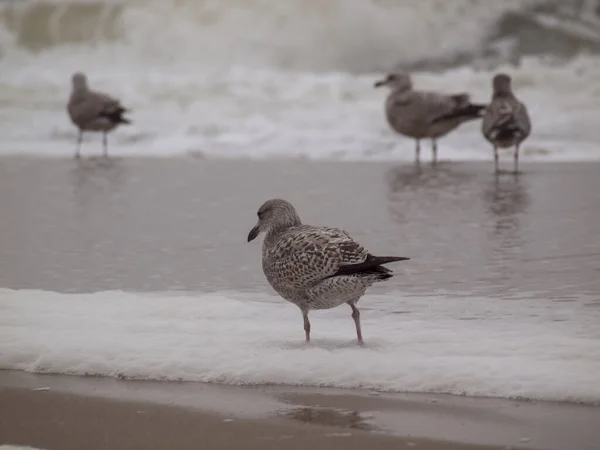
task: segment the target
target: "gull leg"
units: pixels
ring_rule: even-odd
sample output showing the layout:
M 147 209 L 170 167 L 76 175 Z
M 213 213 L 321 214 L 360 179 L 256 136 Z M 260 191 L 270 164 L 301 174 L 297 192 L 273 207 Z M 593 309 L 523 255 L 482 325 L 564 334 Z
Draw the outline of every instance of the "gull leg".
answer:
M 80 128 L 77 140 L 76 147 L 75 158 L 80 158 L 80 150 L 81 148 L 83 131 Z
M 514 174 L 518 174 L 518 170 L 519 154 L 519 144 L 517 144 L 515 148 L 514 157 Z
M 495 173 L 498 174 L 499 170 L 499 159 L 498 150 L 496 146 L 494 146 L 494 155 L 495 169 Z
M 415 158 L 418 163 L 420 160 L 420 139 L 416 139 L 416 149 Z
M 432 144 L 433 160 L 433 164 L 436 164 L 437 162 L 437 140 L 434 138 L 432 138 Z
M 103 132 L 103 153 L 104 157 L 108 158 L 107 140 L 107 133 L 105 132 Z
M 304 326 L 306 342 L 310 342 L 310 334 L 311 326 L 310 322 L 308 318 L 308 311 L 302 311 Z
M 348 302 L 352 309 L 352 315 L 351 315 L 355 323 L 357 337 L 359 345 L 364 345 L 361 328 L 360 319 L 360 312 L 353 302 Z

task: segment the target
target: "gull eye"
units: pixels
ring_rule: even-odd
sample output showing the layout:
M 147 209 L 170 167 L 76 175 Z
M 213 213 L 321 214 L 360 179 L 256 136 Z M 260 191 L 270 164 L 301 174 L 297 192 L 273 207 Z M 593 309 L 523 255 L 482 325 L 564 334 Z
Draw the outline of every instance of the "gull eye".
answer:
M 263 219 L 266 215 L 272 211 L 272 209 L 271 207 L 267 207 L 267 208 L 258 211 L 257 214 L 259 218 L 259 219 Z

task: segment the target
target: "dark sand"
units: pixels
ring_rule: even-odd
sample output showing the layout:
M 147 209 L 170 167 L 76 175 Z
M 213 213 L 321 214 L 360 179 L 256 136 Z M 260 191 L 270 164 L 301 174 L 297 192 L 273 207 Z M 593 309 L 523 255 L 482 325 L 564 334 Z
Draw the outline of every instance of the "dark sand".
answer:
M 490 163 L 441 163 L 435 170 L 425 163 L 420 170 L 409 164 L 212 161 L 190 159 L 55 160 L 5 157 L 0 158 L 0 210 L 3 216 L 0 234 L 0 287 L 75 292 L 107 290 L 208 290 L 269 291 L 260 268 L 259 245 L 246 244 L 246 236 L 256 219 L 256 210 L 265 199 L 277 196 L 294 202 L 305 222 L 344 227 L 369 248 L 412 257 L 411 263 L 394 269 L 400 276 L 373 287 L 373 291 L 400 290 L 427 296 L 443 290 L 500 300 L 505 296 L 526 294 L 537 301 L 569 303 L 589 319 L 600 308 L 600 163 L 523 164 L 519 178 L 507 173 L 495 178 Z M 460 398 L 447 396 L 371 396 L 367 393 L 341 393 L 331 390 L 217 387 L 199 384 L 143 383 L 63 377 L 44 377 L 0 371 L 0 443 L 27 444 L 49 449 L 254 448 L 333 448 L 343 442 L 344 448 L 386 448 L 463 449 L 469 446 L 417 440 L 411 436 L 511 447 L 577 450 L 596 450 L 600 441 L 600 408 L 568 404 Z M 224 423 L 223 407 L 234 405 L 227 413 L 234 421 Z M 32 391 L 39 386 L 52 386 L 50 391 Z M 242 406 L 238 400 L 248 396 L 252 399 Z M 276 417 L 257 415 L 266 411 Z M 281 409 L 281 402 L 294 406 Z
M 49 392 L 33 392 L 20 389 L 2 389 L 0 393 L 2 404 L 11 406 L 0 411 L 0 442 L 33 446 L 50 450 L 99 450 L 230 449 L 274 449 L 305 450 L 309 448 L 317 450 L 333 449 L 341 446 L 347 450 L 415 448 L 426 450 L 483 450 L 503 447 L 480 446 L 439 442 L 374 434 L 367 431 L 331 427 L 322 425 L 303 425 L 276 419 L 257 420 L 245 419 L 231 419 L 205 412 L 144 402 L 128 402 L 99 398 L 88 398 L 74 395 Z
M 519 402 L 500 399 L 468 398 L 445 395 L 403 394 L 386 394 L 337 389 L 298 388 L 281 386 L 241 387 L 186 383 L 139 381 L 123 381 L 105 378 L 26 374 L 20 372 L 0 371 L 0 404 L 9 406 L 0 409 L 0 443 L 36 445 L 48 449 L 102 449 L 271 448 L 303 448 L 328 449 L 340 444 L 349 449 L 369 448 L 378 449 L 414 447 L 425 449 L 459 449 L 510 448 L 566 450 L 595 450 L 600 439 L 600 408 L 570 404 L 542 402 Z

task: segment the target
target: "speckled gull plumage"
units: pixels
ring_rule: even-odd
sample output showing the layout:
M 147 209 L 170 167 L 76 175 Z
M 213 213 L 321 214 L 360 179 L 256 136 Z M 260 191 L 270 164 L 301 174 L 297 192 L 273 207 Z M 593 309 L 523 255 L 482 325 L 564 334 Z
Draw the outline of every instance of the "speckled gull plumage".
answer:
M 75 156 L 77 159 L 80 155 L 80 150 L 84 131 L 97 131 L 103 133 L 103 151 L 106 157 L 108 153 L 107 144 L 107 133 L 116 127 L 121 124 L 131 124 L 129 120 L 123 117 L 123 113 L 129 111 L 121 105 L 120 101 L 104 93 L 94 91 L 89 89 L 86 75 L 80 72 L 75 72 L 72 77 L 72 91 L 67 104 L 67 111 L 72 122 L 78 127 L 79 131 Z
M 432 141 L 433 162 L 437 162 L 437 139 L 442 137 L 451 132 L 465 122 L 481 118 L 486 105 L 472 104 L 469 95 L 465 93 L 449 94 L 427 91 L 414 90 L 411 78 L 407 73 L 398 72 L 389 74 L 385 79 L 377 81 L 373 86 L 377 87 L 387 86 L 392 90 L 385 101 L 385 113 L 388 123 L 393 130 L 402 135 L 415 139 L 416 143 L 416 161 L 420 159 L 420 140 L 429 137 Z
M 336 228 L 303 225 L 293 205 L 283 199 L 270 199 L 258 209 L 258 223 L 248 234 L 248 241 L 255 239 L 262 231 L 266 234 L 262 249 L 262 261 L 263 271 L 269 283 L 280 296 L 299 307 L 303 315 L 306 340 L 310 341 L 310 323 L 308 319 L 308 311 L 315 309 L 330 309 L 345 303 L 350 305 L 359 343 L 363 343 L 360 321 L 360 313 L 356 305 L 369 286 L 376 282 L 392 277 L 392 271 L 382 265 L 389 263 L 409 259 L 404 257 L 378 257 L 372 255 L 346 232 Z
M 510 76 L 501 73 L 495 76 L 492 83 L 493 87 L 492 101 L 486 110 L 482 122 L 482 134 L 494 147 L 495 173 L 499 172 L 499 165 L 498 148 L 506 148 L 514 146 L 514 173 L 518 173 L 519 146 L 531 134 L 531 123 L 526 106 L 516 98 L 512 90 Z

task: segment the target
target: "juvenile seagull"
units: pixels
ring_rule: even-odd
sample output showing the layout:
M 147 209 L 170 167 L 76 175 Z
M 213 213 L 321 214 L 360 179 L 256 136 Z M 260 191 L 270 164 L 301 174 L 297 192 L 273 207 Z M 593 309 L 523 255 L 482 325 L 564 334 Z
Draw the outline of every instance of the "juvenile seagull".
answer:
M 346 303 L 351 307 L 359 345 L 363 343 L 359 311 L 356 304 L 368 287 L 375 283 L 392 277 L 392 271 L 382 264 L 410 259 L 405 257 L 378 257 L 371 254 L 341 229 L 303 225 L 293 205 L 283 199 L 272 199 L 265 202 L 258 210 L 258 224 L 248 233 L 248 242 L 252 241 L 262 232 L 266 233 L 262 249 L 262 261 L 263 271 L 269 283 L 281 297 L 299 307 L 303 316 L 306 341 L 310 341 L 310 324 L 307 313 L 313 309 L 330 309 Z
M 514 158 L 514 173 L 518 173 L 519 146 L 529 135 L 531 131 L 531 122 L 525 105 L 516 98 L 512 91 L 510 76 L 502 73 L 496 75 L 493 79 L 493 91 L 492 100 L 484 115 L 482 123 L 482 132 L 484 136 L 494 147 L 495 173 L 499 172 L 499 163 L 498 148 L 507 148 L 515 145 Z
M 107 133 L 116 127 L 120 124 L 131 124 L 129 120 L 123 117 L 123 113 L 129 111 L 121 105 L 119 101 L 103 93 L 90 90 L 88 87 L 86 75 L 80 72 L 75 72 L 72 77 L 72 91 L 67 105 L 67 109 L 71 120 L 78 128 L 79 132 L 75 156 L 76 158 L 80 158 L 80 150 L 84 131 L 99 131 L 103 132 L 103 146 L 104 156 L 108 156 L 107 143 Z
M 391 73 L 385 79 L 375 82 L 374 87 L 388 86 L 391 90 L 385 104 L 385 111 L 387 120 L 392 129 L 401 134 L 416 140 L 416 161 L 420 159 L 420 139 L 432 138 L 433 163 L 437 161 L 437 139 L 444 136 L 465 122 L 480 118 L 483 114 L 486 105 L 471 104 L 469 94 L 463 93 L 450 95 L 435 92 L 414 90 L 410 75 L 403 73 Z

